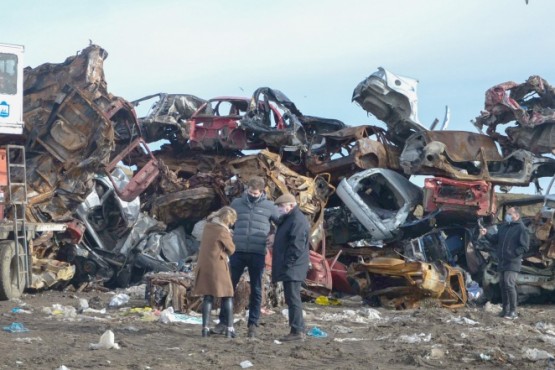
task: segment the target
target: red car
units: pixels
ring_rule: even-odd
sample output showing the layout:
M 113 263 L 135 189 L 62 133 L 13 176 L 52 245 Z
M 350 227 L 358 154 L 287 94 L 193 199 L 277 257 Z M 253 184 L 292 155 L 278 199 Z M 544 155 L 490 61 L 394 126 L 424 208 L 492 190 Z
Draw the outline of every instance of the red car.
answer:
M 256 136 L 251 134 L 241 126 L 240 122 L 245 116 L 249 110 L 249 106 L 251 103 L 251 98 L 241 97 L 218 97 L 209 100 L 200 107 L 192 116 L 187 125 L 190 144 L 191 148 L 196 148 L 206 150 L 215 149 L 219 148 L 237 150 L 250 149 L 260 149 L 265 147 L 264 142 L 260 141 Z M 258 108 L 267 116 L 270 127 L 279 130 L 284 129 L 284 123 L 282 114 L 274 104 L 263 105 L 260 101 Z

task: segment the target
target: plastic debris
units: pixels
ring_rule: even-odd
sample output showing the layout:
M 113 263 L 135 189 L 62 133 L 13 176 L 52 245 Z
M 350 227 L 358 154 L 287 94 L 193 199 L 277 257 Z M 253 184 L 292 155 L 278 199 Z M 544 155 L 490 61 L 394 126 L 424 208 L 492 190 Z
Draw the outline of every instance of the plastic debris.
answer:
M 320 296 L 315 299 L 315 303 L 319 305 L 326 306 L 336 306 L 341 304 L 341 303 L 338 299 L 334 298 L 330 298 L 325 296 Z
M 325 338 L 329 335 L 326 332 L 317 327 L 313 327 L 308 331 L 307 335 L 310 336 L 317 338 Z
M 361 341 L 366 340 L 363 338 L 334 338 L 333 341 L 338 342 L 350 342 Z
M 276 344 L 282 344 L 282 342 L 276 339 L 276 341 L 275 339 L 273 343 Z
M 457 316 L 459 317 L 451 317 L 451 319 L 447 320 L 447 323 L 454 323 L 462 325 L 475 325 L 480 324 L 476 321 L 472 320 L 465 317 Z
M 446 353 L 443 349 L 435 347 L 433 348 L 432 348 L 428 357 L 431 359 L 437 360 L 445 358 L 445 353 Z
M 544 350 L 540 350 L 535 348 L 531 349 L 532 348 L 524 348 L 523 350 L 525 358 L 531 361 L 536 361 L 549 359 L 553 359 L 554 357 L 552 354 Z
M 479 358 L 480 356 L 480 359 L 484 361 L 488 361 L 491 360 L 492 356 L 490 355 L 485 354 L 481 353 L 480 352 Z
M 55 370 L 70 370 L 69 368 L 64 365 L 62 365 Z
M 318 319 L 324 321 L 329 321 L 340 322 L 345 321 L 359 323 L 368 323 L 372 321 L 381 320 L 381 316 L 378 310 L 368 308 L 364 308 L 356 311 L 348 309 L 349 310 L 344 310 L 340 313 L 325 313 L 321 315 Z
M 254 366 L 251 361 L 245 360 L 240 363 L 241 368 L 248 368 Z
M 79 308 L 80 310 L 84 310 L 89 308 L 89 304 L 87 299 L 82 298 L 80 299 L 79 300 Z
M 34 342 L 41 342 L 43 338 L 39 337 L 19 337 L 21 338 L 16 338 L 15 341 L 24 343 L 29 344 L 33 343 Z
M 8 326 L 4 327 L 3 328 L 4 331 L 12 333 L 28 332 L 29 331 L 22 323 L 16 322 L 14 322 Z
M 75 319 L 77 315 L 77 311 L 76 311 L 75 307 L 69 306 L 63 306 L 60 304 L 53 304 L 52 307 L 53 308 L 45 307 L 42 310 L 43 313 L 54 316 L 55 317 L 60 317 L 66 320 L 71 321 Z
M 502 310 L 501 305 L 497 304 L 493 304 L 489 302 L 487 302 L 484 306 L 484 310 L 487 312 L 494 314 L 497 314 L 501 312 Z
M 412 344 L 417 343 L 430 342 L 431 340 L 431 333 L 428 334 L 422 333 L 418 334 L 408 335 L 402 335 L 395 341 L 398 342 Z
M 187 324 L 202 325 L 202 318 L 198 317 L 182 314 L 175 313 L 173 307 L 169 307 L 162 311 L 160 315 L 160 321 L 165 324 L 176 322 L 181 323 Z
M 341 325 L 335 325 L 333 326 L 332 327 L 332 331 L 337 334 L 347 334 L 352 332 L 352 329 L 349 328 Z
M 89 348 L 93 350 L 104 349 L 118 349 L 120 348 L 118 344 L 119 343 L 115 343 L 115 338 L 114 333 L 110 330 L 106 330 L 102 335 L 98 343 L 90 343 Z
M 289 317 L 289 312 L 287 308 L 286 308 L 281 311 L 283 317 L 284 316 L 287 320 Z M 304 309 L 302 312 L 303 314 L 303 318 L 307 317 L 306 316 L 306 313 Z
M 16 307 L 11 310 L 12 313 L 18 313 L 31 314 L 32 312 L 19 307 Z
M 123 305 L 129 302 L 130 296 L 126 294 L 122 293 L 116 295 L 110 300 L 109 305 L 111 307 L 118 307 Z

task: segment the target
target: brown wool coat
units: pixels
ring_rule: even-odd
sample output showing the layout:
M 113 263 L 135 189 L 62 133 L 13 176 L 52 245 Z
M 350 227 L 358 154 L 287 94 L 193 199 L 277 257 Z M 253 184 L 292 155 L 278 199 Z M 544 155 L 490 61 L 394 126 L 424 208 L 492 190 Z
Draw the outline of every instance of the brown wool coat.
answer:
M 222 225 L 212 222 L 207 222 L 204 228 L 196 269 L 196 274 L 195 286 L 193 290 L 193 295 L 197 296 L 210 295 L 217 297 L 233 297 L 234 293 L 228 263 L 228 256 L 234 253 L 235 248 L 230 231 Z

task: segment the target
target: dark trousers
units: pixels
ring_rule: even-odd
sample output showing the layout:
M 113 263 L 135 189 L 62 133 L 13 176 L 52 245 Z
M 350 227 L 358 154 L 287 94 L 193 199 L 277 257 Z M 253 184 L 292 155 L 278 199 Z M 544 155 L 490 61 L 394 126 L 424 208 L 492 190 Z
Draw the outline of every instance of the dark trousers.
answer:
M 235 290 L 246 266 L 247 267 L 250 281 L 250 288 L 249 311 L 248 326 L 253 325 L 258 326 L 258 322 L 260 317 L 261 304 L 262 300 L 262 281 L 265 265 L 265 256 L 261 254 L 240 252 L 237 252 L 230 256 L 230 262 L 229 262 L 233 287 Z M 220 322 L 227 325 L 227 313 L 221 308 L 219 318 Z
M 503 271 L 499 272 L 500 276 L 500 284 L 502 300 L 503 308 L 505 310 L 508 312 L 516 312 L 517 305 L 517 301 L 516 280 L 518 273 L 514 271 Z
M 291 333 L 300 333 L 304 332 L 304 322 L 302 308 L 301 293 L 300 295 L 302 281 L 284 281 L 283 283 L 285 300 L 288 307 L 289 320 L 289 324 L 291 328 Z

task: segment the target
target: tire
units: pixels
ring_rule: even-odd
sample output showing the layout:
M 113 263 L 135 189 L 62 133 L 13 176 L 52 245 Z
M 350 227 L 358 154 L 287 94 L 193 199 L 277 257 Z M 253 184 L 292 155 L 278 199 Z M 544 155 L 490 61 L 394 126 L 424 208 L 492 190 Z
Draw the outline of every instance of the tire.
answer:
M 19 286 L 17 280 L 17 260 L 15 254 L 15 241 L 5 240 L 0 242 L 0 300 L 6 300 L 20 297 L 25 289 L 25 275 L 22 271 L 20 275 L 20 281 Z M 19 259 L 21 264 L 20 266 L 23 270 L 25 269 L 24 262 L 24 253 L 23 248 L 19 245 Z

